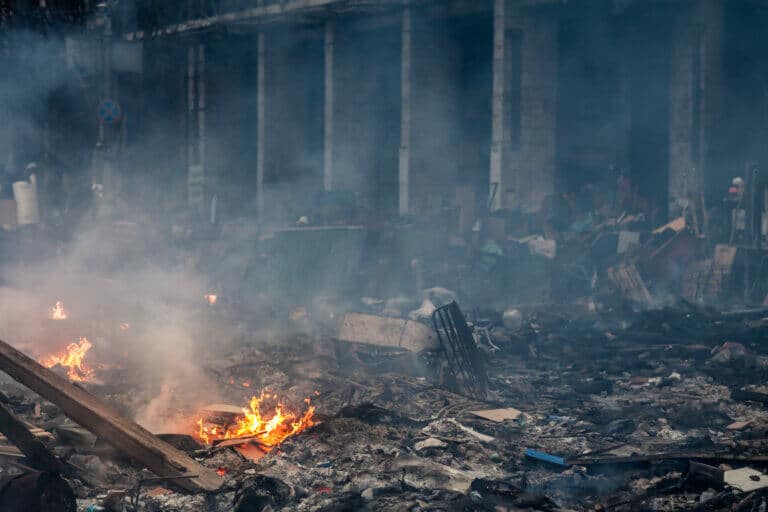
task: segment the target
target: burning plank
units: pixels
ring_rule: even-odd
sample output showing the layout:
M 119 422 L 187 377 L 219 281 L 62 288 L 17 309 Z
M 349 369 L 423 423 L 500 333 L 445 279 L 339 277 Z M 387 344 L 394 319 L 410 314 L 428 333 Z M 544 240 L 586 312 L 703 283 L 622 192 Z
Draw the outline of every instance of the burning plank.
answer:
M 252 397 L 248 407 L 235 412 L 231 406 L 220 404 L 206 407 L 209 410 L 217 407 L 219 411 L 229 414 L 237 412 L 231 424 L 224 426 L 207 427 L 202 417 L 198 421 L 198 437 L 207 444 L 215 444 L 219 441 L 234 439 L 253 440 L 266 447 L 272 447 L 279 444 L 288 437 L 292 436 L 314 425 L 313 417 L 315 408 L 310 403 L 309 398 L 305 399 L 308 406 L 304 414 L 300 416 L 296 413 L 286 409 L 279 401 L 268 416 L 262 409 L 263 402 L 270 398 L 275 400 L 276 396 L 268 396 L 263 390 L 259 397 Z
M 66 415 L 117 449 L 141 463 L 161 477 L 189 477 L 175 480 L 178 485 L 192 492 L 215 491 L 222 487 L 223 481 L 214 471 L 199 464 L 184 453 L 164 442 L 139 425 L 123 417 L 116 411 L 99 401 L 95 396 L 41 365 L 3 341 L 0 341 L 0 369 L 19 382 L 58 406 Z

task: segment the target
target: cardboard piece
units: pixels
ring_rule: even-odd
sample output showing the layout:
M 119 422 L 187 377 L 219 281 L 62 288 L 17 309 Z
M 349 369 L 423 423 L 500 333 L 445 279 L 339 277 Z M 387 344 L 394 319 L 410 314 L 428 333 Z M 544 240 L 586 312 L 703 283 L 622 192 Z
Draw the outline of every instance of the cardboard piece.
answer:
M 508 420 L 516 420 L 525 414 L 520 411 L 511 407 L 509 408 L 484 410 L 470 411 L 473 415 L 499 423 Z
M 741 468 L 724 472 L 724 483 L 743 492 L 749 492 L 763 488 L 768 487 L 768 476 L 758 471 L 751 468 Z
M 672 229 L 673 231 L 678 232 L 682 231 L 686 226 L 686 222 L 685 217 L 680 217 L 673 220 L 666 224 L 661 226 L 653 231 L 654 234 L 659 234 L 663 232 L 668 229 Z
M 358 313 L 347 313 L 343 317 L 337 330 L 337 339 L 341 341 L 406 349 L 413 352 L 420 352 L 427 349 L 439 349 L 439 343 L 433 329 L 421 323 L 413 321 Z

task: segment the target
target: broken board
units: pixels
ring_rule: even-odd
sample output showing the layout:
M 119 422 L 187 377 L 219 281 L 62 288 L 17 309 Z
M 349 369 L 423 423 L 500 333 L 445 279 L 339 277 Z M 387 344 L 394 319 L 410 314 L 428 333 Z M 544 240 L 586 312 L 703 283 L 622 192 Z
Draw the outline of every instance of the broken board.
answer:
M 522 412 L 513 408 L 506 408 L 502 409 L 480 410 L 469 412 L 473 415 L 499 423 L 508 420 L 515 420 L 523 416 Z
M 215 491 L 222 487 L 223 481 L 214 470 L 202 466 L 183 452 L 166 443 L 136 423 L 125 418 L 87 391 L 39 364 L 5 342 L 0 341 L 0 369 L 17 381 L 56 405 L 70 418 L 120 451 L 141 463 L 160 477 L 173 477 L 176 484 L 192 492 Z
M 341 341 L 404 349 L 414 352 L 420 352 L 424 350 L 440 348 L 437 338 L 432 329 L 421 323 L 408 320 L 358 313 L 346 313 L 342 319 L 337 330 L 337 338 Z

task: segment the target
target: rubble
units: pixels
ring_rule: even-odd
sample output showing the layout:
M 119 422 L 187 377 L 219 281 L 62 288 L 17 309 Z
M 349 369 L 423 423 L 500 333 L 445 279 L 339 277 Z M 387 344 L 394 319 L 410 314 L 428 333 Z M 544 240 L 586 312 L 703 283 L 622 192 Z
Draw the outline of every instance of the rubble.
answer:
M 764 1 L 643 2 L 467 1 L 282 0 L 190 2 L 178 10 L 172 1 L 0 1 L 3 130 L 0 136 L 0 319 L 0 453 L 0 511 L 220 512 L 445 511 L 763 511 L 768 505 L 768 190 L 759 172 L 764 134 Z M 726 175 L 736 165 L 745 167 L 743 176 Z
M 693 503 L 739 503 L 764 489 L 754 478 L 768 463 L 762 454 L 768 411 L 738 375 L 723 369 L 733 365 L 741 371 L 762 372 L 762 365 L 751 363 L 765 352 L 759 344 L 748 341 L 765 328 L 752 314 L 726 316 L 697 308 L 683 314 L 670 310 L 636 314 L 630 323 L 605 330 L 609 317 L 585 325 L 576 317 L 531 310 L 516 331 L 499 331 L 492 337 L 498 350 L 485 349 L 489 395 L 484 400 L 452 393 L 430 378 L 394 373 L 370 373 L 368 368 L 332 358 L 322 360 L 322 372 L 304 377 L 301 368 L 336 341 L 333 335 L 320 342 L 298 339 L 291 345 L 235 353 L 229 365 L 257 368 L 256 362 L 267 356 L 273 362 L 252 375 L 268 383 L 278 370 L 288 377 L 284 387 L 300 398 L 302 389 L 316 389 L 317 425 L 254 457 L 243 449 L 250 442 L 237 439 L 208 448 L 183 441 L 204 465 L 221 473 L 222 490 L 212 497 L 184 494 L 174 479 L 142 476 L 114 455 L 88 455 L 63 426 L 52 430 L 53 437 L 43 438 L 74 470 L 73 488 L 82 511 L 88 502 L 104 508 L 107 501 L 117 501 L 126 510 L 193 510 L 217 506 L 219 510 L 320 510 L 350 506 L 360 510 L 396 510 L 396 504 L 449 509 L 496 506 L 538 510 L 578 510 L 642 508 L 664 496 L 666 510 L 685 510 Z M 714 486 L 713 475 L 703 477 L 701 468 L 728 464 L 720 489 L 713 494 L 694 483 L 705 477 Z M 199 406 L 211 416 L 237 416 L 239 407 L 222 403 Z M 220 362 L 211 361 L 225 385 L 228 373 Z M 20 411 L 18 398 L 9 398 L 9 406 Z M 43 407 L 42 420 L 57 409 Z M 536 349 L 520 351 L 522 340 Z M 732 355 L 711 360 L 726 350 Z

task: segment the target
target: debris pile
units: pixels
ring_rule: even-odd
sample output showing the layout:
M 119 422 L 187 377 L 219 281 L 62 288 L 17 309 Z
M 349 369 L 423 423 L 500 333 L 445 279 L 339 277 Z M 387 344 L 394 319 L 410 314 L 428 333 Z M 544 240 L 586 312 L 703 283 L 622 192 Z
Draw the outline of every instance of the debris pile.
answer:
M 429 324 L 365 314 L 342 314 L 337 331 L 318 336 L 297 335 L 290 344 L 244 348 L 205 364 L 211 376 L 235 397 L 253 393 L 240 379 L 257 389 L 279 382 L 282 398 L 296 405 L 311 396 L 311 409 L 262 407 L 263 394 L 245 409 L 228 403 L 206 406 L 199 426 L 224 425 L 203 444 L 194 430 L 151 435 L 96 398 L 6 345 L 0 351 L 1 368 L 30 390 L 10 386 L 2 401 L 2 428 L 7 445 L 0 448 L 0 468 L 14 480 L 0 492 L 0 499 L 17 500 L 28 484 L 82 510 L 142 511 L 157 510 L 427 510 L 685 510 L 758 509 L 768 498 L 768 407 L 768 390 L 759 386 L 768 371 L 768 351 L 760 342 L 768 325 L 765 311 L 719 312 L 689 305 L 682 309 L 651 310 L 621 317 L 535 309 L 467 314 L 466 320 L 484 371 L 485 397 L 460 384 L 447 359 L 438 357 L 446 325 L 424 330 L 425 338 L 406 343 L 410 330 L 420 331 Z M 290 427 L 292 434 L 266 443 L 263 428 L 241 436 L 237 428 L 256 417 Z M 99 384 L 80 383 L 98 394 Z

